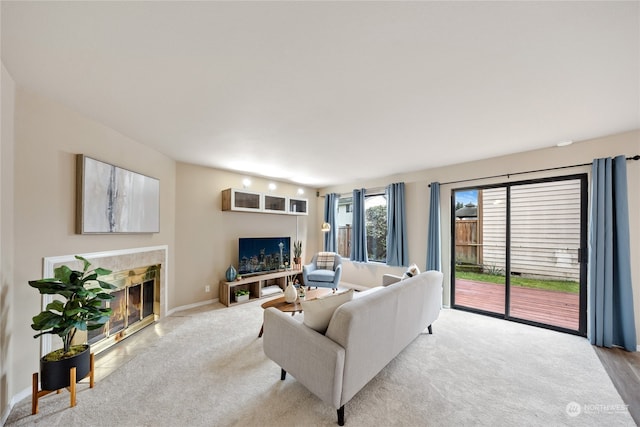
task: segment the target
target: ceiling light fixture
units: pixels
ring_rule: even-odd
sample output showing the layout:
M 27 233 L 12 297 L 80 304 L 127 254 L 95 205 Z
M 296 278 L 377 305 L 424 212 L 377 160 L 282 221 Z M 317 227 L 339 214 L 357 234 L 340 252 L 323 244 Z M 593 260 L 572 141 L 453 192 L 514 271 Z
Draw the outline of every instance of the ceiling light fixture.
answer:
M 571 140 L 564 140 L 566 141 L 561 141 L 556 144 L 557 147 L 563 147 L 571 145 L 574 142 Z

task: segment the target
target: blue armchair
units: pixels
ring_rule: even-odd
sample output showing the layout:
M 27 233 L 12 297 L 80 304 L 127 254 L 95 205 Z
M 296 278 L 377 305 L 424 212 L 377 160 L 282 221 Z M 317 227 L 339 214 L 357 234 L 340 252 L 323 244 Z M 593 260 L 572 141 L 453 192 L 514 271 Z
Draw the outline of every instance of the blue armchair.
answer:
M 332 252 L 320 252 L 313 256 L 311 263 L 303 266 L 303 277 L 304 285 L 308 287 L 320 287 L 331 288 L 337 290 L 341 275 L 341 256 Z

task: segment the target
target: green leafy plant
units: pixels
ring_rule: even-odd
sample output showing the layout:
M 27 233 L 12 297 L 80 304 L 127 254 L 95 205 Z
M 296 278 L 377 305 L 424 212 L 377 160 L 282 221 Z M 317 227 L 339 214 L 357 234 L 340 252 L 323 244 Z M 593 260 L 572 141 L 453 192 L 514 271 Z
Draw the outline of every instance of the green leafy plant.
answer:
M 32 329 L 40 332 L 33 337 L 37 338 L 45 334 L 56 334 L 63 340 L 63 351 L 65 355 L 70 354 L 72 341 L 77 330 L 92 330 L 102 327 L 108 320 L 112 312 L 110 308 L 103 307 L 103 301 L 111 300 L 113 296 L 103 291 L 116 289 L 116 286 L 98 279 L 98 277 L 110 274 L 110 270 L 99 268 L 88 270 L 92 263 L 80 256 L 74 257 L 83 262 L 83 271 L 72 270 L 66 266 L 57 267 L 54 271 L 54 278 L 51 278 L 29 281 L 29 285 L 37 289 L 42 294 L 58 295 L 64 298 L 64 301 L 56 299 L 47 305 L 45 310 L 32 318 Z
M 296 241 L 295 243 L 294 241 L 293 249 L 294 257 L 297 258 L 301 257 L 302 251 L 302 242 L 300 241 Z
M 247 290 L 237 290 L 234 292 L 236 297 L 246 295 L 250 294 L 249 293 L 249 291 Z
M 497 276 L 504 276 L 504 270 L 496 265 L 483 264 L 482 267 L 483 267 L 483 271 L 485 274 Z

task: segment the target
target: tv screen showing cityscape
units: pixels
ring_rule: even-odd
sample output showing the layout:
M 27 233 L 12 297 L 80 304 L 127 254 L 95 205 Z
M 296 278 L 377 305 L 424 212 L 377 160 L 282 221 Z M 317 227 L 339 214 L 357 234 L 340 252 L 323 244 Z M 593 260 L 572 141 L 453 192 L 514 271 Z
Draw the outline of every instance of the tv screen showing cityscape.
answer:
M 282 269 L 291 265 L 290 256 L 290 237 L 253 237 L 249 238 L 239 238 L 239 259 L 237 271 L 239 275 L 246 275 L 264 273 L 277 270 Z

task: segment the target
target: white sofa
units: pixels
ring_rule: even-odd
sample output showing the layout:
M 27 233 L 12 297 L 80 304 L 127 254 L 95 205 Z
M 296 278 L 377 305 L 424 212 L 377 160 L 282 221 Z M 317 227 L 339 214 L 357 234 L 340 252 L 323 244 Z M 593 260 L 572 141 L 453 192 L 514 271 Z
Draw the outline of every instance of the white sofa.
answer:
M 344 303 L 335 310 L 324 335 L 306 326 L 303 322 L 274 308 L 267 308 L 264 313 L 264 353 L 281 367 L 281 380 L 285 379 L 287 372 L 323 401 L 337 409 L 338 425 L 344 425 L 344 405 L 410 343 L 427 328 L 432 332 L 431 325 L 438 317 L 442 303 L 442 288 L 443 276 L 441 272 L 429 271 L 384 287 L 379 287 L 357 294 L 352 301 Z

